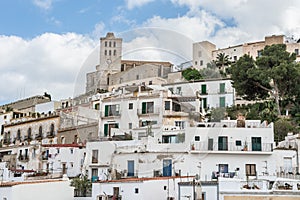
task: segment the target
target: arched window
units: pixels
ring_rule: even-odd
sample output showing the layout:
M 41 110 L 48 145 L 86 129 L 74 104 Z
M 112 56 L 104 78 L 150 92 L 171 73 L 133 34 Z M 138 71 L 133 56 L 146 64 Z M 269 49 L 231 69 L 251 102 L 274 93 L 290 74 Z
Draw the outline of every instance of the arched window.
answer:
M 30 139 L 31 139 L 31 135 L 32 131 L 31 127 L 29 127 L 27 133 L 27 138 Z
M 113 54 L 114 54 L 115 57 L 116 55 L 116 51 L 115 49 Z
M 17 131 L 17 140 L 20 140 L 21 138 L 21 133 L 19 128 Z
M 105 41 L 105 47 L 107 47 L 107 41 Z
M 109 47 L 111 47 L 111 40 L 109 43 Z
M 54 127 L 55 129 L 53 122 L 50 127 L 50 135 L 53 136 L 54 134 Z
M 43 133 L 43 129 L 41 125 L 39 128 L 39 136 L 42 136 Z
M 106 57 L 107 54 L 107 50 L 106 49 L 104 53 Z
M 114 47 L 116 47 L 116 42 L 114 40 Z
M 111 50 L 109 50 L 109 56 L 111 56 Z

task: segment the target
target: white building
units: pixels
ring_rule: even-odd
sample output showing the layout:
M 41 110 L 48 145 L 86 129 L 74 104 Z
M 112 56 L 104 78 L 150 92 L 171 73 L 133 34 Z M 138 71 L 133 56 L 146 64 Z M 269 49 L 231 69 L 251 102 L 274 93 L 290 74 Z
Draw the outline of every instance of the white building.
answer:
M 21 200 L 19 199 L 27 200 L 36 200 L 40 199 L 47 200 L 54 200 L 52 199 L 61 200 L 73 200 L 73 196 L 74 190 L 70 185 L 70 181 L 66 180 L 39 180 L 41 181 L 13 182 L 0 182 L 0 200 Z

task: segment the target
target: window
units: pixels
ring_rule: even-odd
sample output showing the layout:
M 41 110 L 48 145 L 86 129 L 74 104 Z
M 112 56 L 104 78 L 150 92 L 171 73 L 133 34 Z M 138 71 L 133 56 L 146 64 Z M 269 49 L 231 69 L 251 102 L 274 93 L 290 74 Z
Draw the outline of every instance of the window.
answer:
M 195 65 L 197 65 L 197 61 L 195 61 Z
M 219 173 L 228 173 L 228 164 L 219 164 Z
M 149 81 L 149 85 L 152 85 L 153 84 L 152 81 Z
M 17 131 L 17 140 L 21 140 L 21 133 L 19 128 Z
M 153 113 L 154 113 L 154 102 L 142 102 L 142 114 Z
M 219 99 L 220 107 L 225 107 L 225 97 L 220 97 Z
M 50 135 L 54 135 L 54 130 L 55 128 L 53 122 L 50 126 Z
M 94 182 L 98 180 L 98 169 L 96 168 L 92 168 L 92 172 L 91 170 L 92 176 L 92 182 Z
M 109 41 L 109 47 L 111 47 L 111 41 Z
M 107 54 L 107 50 L 105 50 L 104 53 L 105 57 Z
M 252 151 L 262 151 L 261 138 L 262 137 L 253 137 L 251 138 L 252 144 Z
M 117 52 L 116 54 L 116 50 L 114 50 L 113 55 L 116 56 Z
M 257 57 L 261 57 L 262 55 L 262 50 L 258 50 L 257 53 Z
M 129 123 L 128 125 L 129 129 L 132 129 L 132 123 Z
M 116 42 L 114 40 L 113 46 L 116 47 Z
M 299 55 L 299 49 L 295 49 L 295 54 L 298 55 Z
M 92 150 L 92 163 L 98 163 L 98 150 Z
M 107 41 L 105 41 L 105 47 L 107 47 Z
M 165 110 L 170 110 L 170 101 L 165 101 Z
M 71 154 L 75 153 L 74 152 L 73 148 L 71 148 L 70 151 Z
M 200 66 L 203 66 L 203 60 L 200 60 Z
M 97 102 L 94 106 L 95 110 L 99 110 L 100 108 L 100 104 L 98 103 Z
M 219 89 L 220 93 L 225 93 L 225 83 L 220 83 L 219 85 Z
M 27 135 L 27 139 L 31 139 L 31 135 L 32 131 L 31 126 L 29 129 L 28 127 Z
M 177 94 L 181 94 L 181 87 L 177 87 L 176 92 Z
M 121 64 L 121 72 L 125 70 L 125 65 L 123 64 Z
M 169 88 L 169 89 L 173 95 L 173 88 Z
M 185 127 L 185 121 L 175 121 L 175 125 L 176 127 L 180 127 L 180 129 L 184 129 Z
M 43 130 L 41 125 L 39 128 L 39 136 L 42 136 Z
M 119 116 L 120 114 L 120 105 L 118 104 L 114 105 L 105 105 L 105 111 L 104 115 L 105 117 L 112 116 Z
M 129 109 L 133 109 L 133 103 L 129 103 Z
M 195 136 L 195 141 L 200 141 L 200 136 Z
M 234 61 L 237 61 L 237 56 L 234 56 Z
M 135 193 L 138 194 L 139 193 L 139 189 L 137 188 L 135 188 Z
M 256 164 L 246 164 L 246 176 L 256 176 Z
M 127 176 L 134 176 L 134 160 L 128 160 L 127 163 Z
M 136 75 L 136 80 L 139 80 L 139 75 Z
M 204 109 L 208 108 L 207 107 L 207 98 L 202 98 L 202 104 Z
M 201 85 L 201 94 L 207 94 L 206 84 L 202 84 L 204 85 Z
M 228 137 L 226 136 L 219 136 L 218 141 L 218 150 L 228 150 Z
M 236 140 L 236 146 L 241 146 L 242 144 L 241 140 Z
M 111 129 L 114 128 L 118 128 L 119 126 L 119 124 L 117 123 L 114 123 L 110 124 L 104 124 L 104 136 L 109 136 L 110 138 L 111 134 Z
M 109 50 L 109 56 L 111 56 L 111 50 Z
M 168 159 L 167 160 L 163 160 L 163 176 L 172 176 L 172 160 Z

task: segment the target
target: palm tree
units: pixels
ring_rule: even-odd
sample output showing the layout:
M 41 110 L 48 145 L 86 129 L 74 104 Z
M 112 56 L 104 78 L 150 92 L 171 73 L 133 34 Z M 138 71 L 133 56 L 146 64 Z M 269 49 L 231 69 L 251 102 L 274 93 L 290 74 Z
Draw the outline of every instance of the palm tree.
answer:
M 88 179 L 87 176 L 83 176 L 81 177 L 72 179 L 71 184 L 71 186 L 75 187 L 74 192 L 75 190 L 75 195 L 73 196 L 80 197 L 85 197 L 89 194 L 90 194 L 92 188 L 92 184 L 91 180 Z
M 231 62 L 229 60 L 229 55 L 225 55 L 225 53 L 221 53 L 217 54 L 217 55 L 215 63 L 216 63 L 216 64 L 219 68 L 220 69 L 224 70 L 225 66 L 231 65 L 230 64 Z

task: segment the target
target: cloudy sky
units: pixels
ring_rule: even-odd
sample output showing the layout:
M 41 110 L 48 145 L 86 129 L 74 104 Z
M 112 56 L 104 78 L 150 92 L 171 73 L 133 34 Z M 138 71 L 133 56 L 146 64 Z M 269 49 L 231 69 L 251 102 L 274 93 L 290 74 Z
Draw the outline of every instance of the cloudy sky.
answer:
M 281 0 L 132 0 L 43 0 L 12 0 L 0 2 L 0 104 L 11 102 L 23 98 L 48 92 L 56 100 L 73 97 L 76 84 L 84 88 L 84 74 L 95 69 L 94 65 L 98 62 L 98 51 L 99 37 L 105 36 L 106 32 L 114 32 L 118 36 L 124 38 L 124 57 L 130 59 L 144 59 L 157 60 L 162 59 L 174 62 L 186 61 L 191 59 L 191 43 L 204 40 L 208 40 L 214 43 L 220 48 L 251 41 L 263 40 L 265 35 L 282 34 L 300 39 L 300 0 L 285 1 Z

